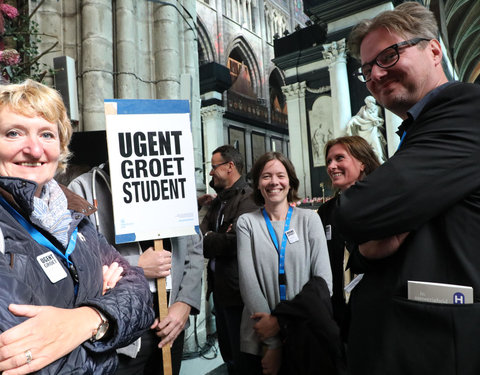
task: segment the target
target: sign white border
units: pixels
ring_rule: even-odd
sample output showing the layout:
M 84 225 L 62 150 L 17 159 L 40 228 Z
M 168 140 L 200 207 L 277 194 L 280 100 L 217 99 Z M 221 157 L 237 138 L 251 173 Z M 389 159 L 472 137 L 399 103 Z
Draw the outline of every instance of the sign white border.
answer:
M 112 104 L 116 107 L 117 103 L 106 103 L 106 128 L 110 170 L 116 244 L 121 243 L 166 238 L 194 234 L 198 221 L 198 213 L 194 169 L 193 145 L 189 113 L 116 114 L 111 112 Z M 121 148 L 120 139 L 124 142 Z

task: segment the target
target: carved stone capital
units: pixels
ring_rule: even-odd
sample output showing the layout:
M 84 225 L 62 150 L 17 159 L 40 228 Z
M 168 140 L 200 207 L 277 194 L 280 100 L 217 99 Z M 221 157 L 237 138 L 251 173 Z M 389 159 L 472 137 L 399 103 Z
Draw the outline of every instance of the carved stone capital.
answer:
M 346 42 L 345 38 L 341 39 L 342 40 L 332 42 L 332 43 L 323 45 L 324 50 L 323 52 L 323 56 L 328 62 L 330 64 L 338 63 L 339 62 L 346 63 Z
M 214 104 L 206 107 L 202 107 L 200 110 L 201 116 L 203 120 L 215 119 L 221 117 L 222 117 L 226 110 L 225 107 Z
M 306 82 L 296 82 L 298 83 L 289 84 L 291 85 L 282 86 L 282 91 L 286 97 L 287 100 L 296 98 L 303 97 L 305 96 L 306 88 Z

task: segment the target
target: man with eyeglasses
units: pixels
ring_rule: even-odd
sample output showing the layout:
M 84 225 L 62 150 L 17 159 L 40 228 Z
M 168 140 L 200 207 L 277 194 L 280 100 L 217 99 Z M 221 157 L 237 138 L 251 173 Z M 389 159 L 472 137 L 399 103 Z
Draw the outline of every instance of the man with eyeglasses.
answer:
M 204 237 L 203 245 L 204 251 L 204 257 L 209 259 L 207 276 L 208 284 L 207 298 L 213 291 L 213 298 L 219 347 L 223 359 L 227 365 L 229 375 L 238 374 L 238 360 L 240 353 L 240 325 L 243 308 L 243 303 L 239 289 L 236 234 L 235 230 L 238 217 L 244 213 L 254 211 L 257 207 L 251 197 L 252 189 L 242 175 L 243 165 L 243 156 L 232 145 L 223 145 L 214 150 L 212 154 L 210 175 L 212 179 L 210 184 L 218 194 L 211 202 L 208 210 L 200 226 Z M 203 197 L 199 197 L 199 202 L 209 201 Z
M 362 62 L 358 75 L 378 102 L 404 120 L 398 131 L 401 141 L 397 153 L 375 171 L 342 194 L 335 213 L 336 223 L 346 238 L 359 244 L 359 250 L 352 252 L 350 264 L 355 273 L 365 273 L 353 290 L 350 299 L 351 321 L 348 348 L 350 373 L 357 375 L 453 374 L 480 375 L 480 309 L 478 303 L 480 296 L 480 90 L 478 85 L 448 81 L 442 67 L 442 48 L 437 38 L 438 28 L 433 13 L 416 2 L 406 2 L 369 20 L 363 21 L 353 29 L 349 39 L 349 51 Z M 408 294 L 409 281 L 450 284 L 446 286 L 436 285 L 416 297 Z M 468 301 L 468 293 L 461 292 L 457 285 L 473 287 L 473 303 L 457 305 Z M 443 292 L 449 297 L 443 298 L 438 295 Z

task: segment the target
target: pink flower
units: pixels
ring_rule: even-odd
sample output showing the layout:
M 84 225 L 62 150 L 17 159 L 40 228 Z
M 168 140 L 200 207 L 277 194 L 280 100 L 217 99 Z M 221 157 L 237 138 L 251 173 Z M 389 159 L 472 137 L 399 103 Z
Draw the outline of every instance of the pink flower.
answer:
M 0 11 L 5 14 L 8 18 L 12 19 L 18 16 L 19 14 L 18 10 L 15 7 L 8 4 L 0 4 Z
M 6 65 L 15 65 L 19 63 L 20 61 L 20 56 L 18 52 L 14 49 L 7 49 L 3 51 L 0 51 L 0 63 L 4 63 Z

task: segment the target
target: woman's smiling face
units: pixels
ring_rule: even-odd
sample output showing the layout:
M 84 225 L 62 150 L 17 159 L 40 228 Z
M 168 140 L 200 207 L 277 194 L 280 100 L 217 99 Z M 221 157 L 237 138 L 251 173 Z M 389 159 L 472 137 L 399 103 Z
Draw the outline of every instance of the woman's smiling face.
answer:
M 334 188 L 345 190 L 359 180 L 364 170 L 364 164 L 352 156 L 345 147 L 344 145 L 339 143 L 334 145 L 329 149 L 326 160 L 327 170 L 328 174 L 330 177 Z
M 290 187 L 290 183 L 287 171 L 283 163 L 276 159 L 273 159 L 266 163 L 260 175 L 259 184 L 258 188 L 263 196 L 266 205 L 285 202 L 288 202 L 287 197 Z
M 49 122 L 42 117 L 38 116 L 34 117 L 27 117 L 14 112 L 9 107 L 3 107 L 0 111 L 0 175 L 8 177 L 17 177 L 33 181 L 39 185 L 36 194 L 38 197 L 44 185 L 53 178 L 57 170 L 60 153 L 60 142 L 58 129 L 57 125 Z

